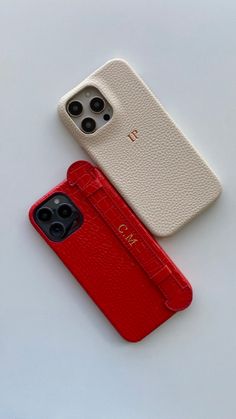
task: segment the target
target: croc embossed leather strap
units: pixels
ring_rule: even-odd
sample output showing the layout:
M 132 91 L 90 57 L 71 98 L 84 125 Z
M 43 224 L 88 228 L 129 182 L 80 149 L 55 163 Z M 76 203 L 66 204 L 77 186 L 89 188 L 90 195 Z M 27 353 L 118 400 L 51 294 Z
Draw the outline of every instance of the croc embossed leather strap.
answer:
M 89 201 L 123 245 L 138 263 L 158 289 L 163 297 L 164 303 L 169 310 L 176 312 L 185 309 L 191 303 L 192 297 L 192 290 L 190 284 L 176 267 L 162 249 L 160 253 L 160 246 L 155 242 L 150 234 L 137 218 L 132 211 L 110 184 L 100 170 L 87 162 L 81 161 L 71 165 L 67 173 L 67 180 L 70 186 L 77 188 Z

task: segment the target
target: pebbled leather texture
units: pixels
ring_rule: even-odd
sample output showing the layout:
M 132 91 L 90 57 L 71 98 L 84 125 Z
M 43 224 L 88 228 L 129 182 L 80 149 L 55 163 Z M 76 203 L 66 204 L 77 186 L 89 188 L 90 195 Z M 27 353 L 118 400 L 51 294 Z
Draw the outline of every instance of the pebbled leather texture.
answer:
M 213 202 L 219 195 L 221 191 L 221 186 L 218 179 L 209 167 L 178 128 L 164 109 L 144 83 L 124 60 L 116 59 L 108 62 L 62 98 L 58 108 L 60 116 L 63 122 L 82 147 L 86 150 L 92 159 L 103 171 L 129 205 L 152 232 L 158 236 L 167 236 L 175 232 Z M 113 108 L 113 117 L 104 127 L 89 135 L 83 134 L 66 112 L 66 104 L 76 93 L 87 85 L 93 85 L 98 88 Z M 133 142 L 128 138 L 128 134 L 135 128 L 138 132 L 138 139 Z
M 132 342 L 139 341 L 173 315 L 177 311 L 185 309 L 192 301 L 192 290 L 190 284 L 179 270 L 162 249 L 105 177 L 101 171 L 87 162 L 80 161 L 73 164 L 68 170 L 67 179 L 34 204 L 30 210 L 30 221 L 48 244 L 56 253 L 122 336 Z M 84 221 L 81 227 L 61 242 L 53 242 L 48 239 L 34 220 L 34 212 L 43 201 L 56 192 L 65 193 L 83 213 Z

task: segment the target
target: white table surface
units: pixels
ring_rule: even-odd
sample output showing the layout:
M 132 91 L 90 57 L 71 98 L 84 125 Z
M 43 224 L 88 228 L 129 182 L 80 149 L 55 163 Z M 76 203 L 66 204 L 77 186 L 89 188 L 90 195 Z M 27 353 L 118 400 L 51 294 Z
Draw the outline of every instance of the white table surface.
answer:
M 6 0 L 0 6 L 0 128 L 1 213 L 0 246 L 1 269 L 0 284 L 0 419 L 235 419 L 236 349 L 235 317 L 236 307 L 236 187 L 236 1 L 190 0 L 116 1 Z M 224 192 L 218 202 L 173 237 L 159 241 L 192 283 L 195 296 L 191 309 L 178 315 L 140 343 L 130 344 L 122 340 L 56 257 L 34 231 L 28 221 L 27 210 L 35 200 L 63 179 L 70 162 L 87 157 L 58 120 L 56 107 L 59 97 L 111 57 L 126 58 L 151 88 L 181 128 L 214 169 L 222 181 Z

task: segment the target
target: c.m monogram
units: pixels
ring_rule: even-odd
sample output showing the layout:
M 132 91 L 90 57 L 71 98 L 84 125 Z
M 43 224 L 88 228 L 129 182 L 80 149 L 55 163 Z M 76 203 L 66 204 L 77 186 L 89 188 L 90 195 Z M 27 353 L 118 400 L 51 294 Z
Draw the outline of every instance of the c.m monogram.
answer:
M 139 239 L 135 239 L 133 233 L 130 233 L 128 228 L 125 224 L 121 224 L 118 228 L 118 230 L 125 239 L 129 244 L 131 246 L 133 246 L 138 240 Z

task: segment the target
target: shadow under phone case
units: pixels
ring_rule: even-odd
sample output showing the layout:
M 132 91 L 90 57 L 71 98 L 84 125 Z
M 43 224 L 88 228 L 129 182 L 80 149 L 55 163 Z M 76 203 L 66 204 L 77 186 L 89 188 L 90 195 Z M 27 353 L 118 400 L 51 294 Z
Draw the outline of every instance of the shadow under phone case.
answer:
M 126 339 L 134 342 L 143 338 L 178 311 L 184 309 L 191 303 L 192 297 L 191 286 L 179 270 L 161 248 L 101 172 L 88 162 L 81 161 L 73 164 L 68 170 L 67 179 L 34 204 L 30 210 L 30 221 L 43 238 L 59 257 L 122 336 Z M 80 228 L 60 242 L 51 241 L 42 231 L 35 220 L 35 214 L 38 207 L 54 193 L 61 193 L 67 195 L 75 206 L 79 208 L 83 215 L 83 223 Z
M 116 59 L 108 62 L 96 71 L 62 98 L 59 104 L 59 112 L 61 119 L 81 146 L 87 151 L 91 158 L 102 170 L 130 206 L 151 231 L 158 236 L 168 236 L 176 231 L 198 214 L 218 197 L 222 188 L 215 175 L 178 128 L 151 92 L 139 77 L 124 60 Z M 68 101 L 86 86 L 94 86 L 100 91 L 113 108 L 113 117 L 106 125 L 89 135 L 82 132 L 68 115 L 66 108 Z M 131 141 L 129 136 L 135 129 L 138 137 L 135 141 Z

